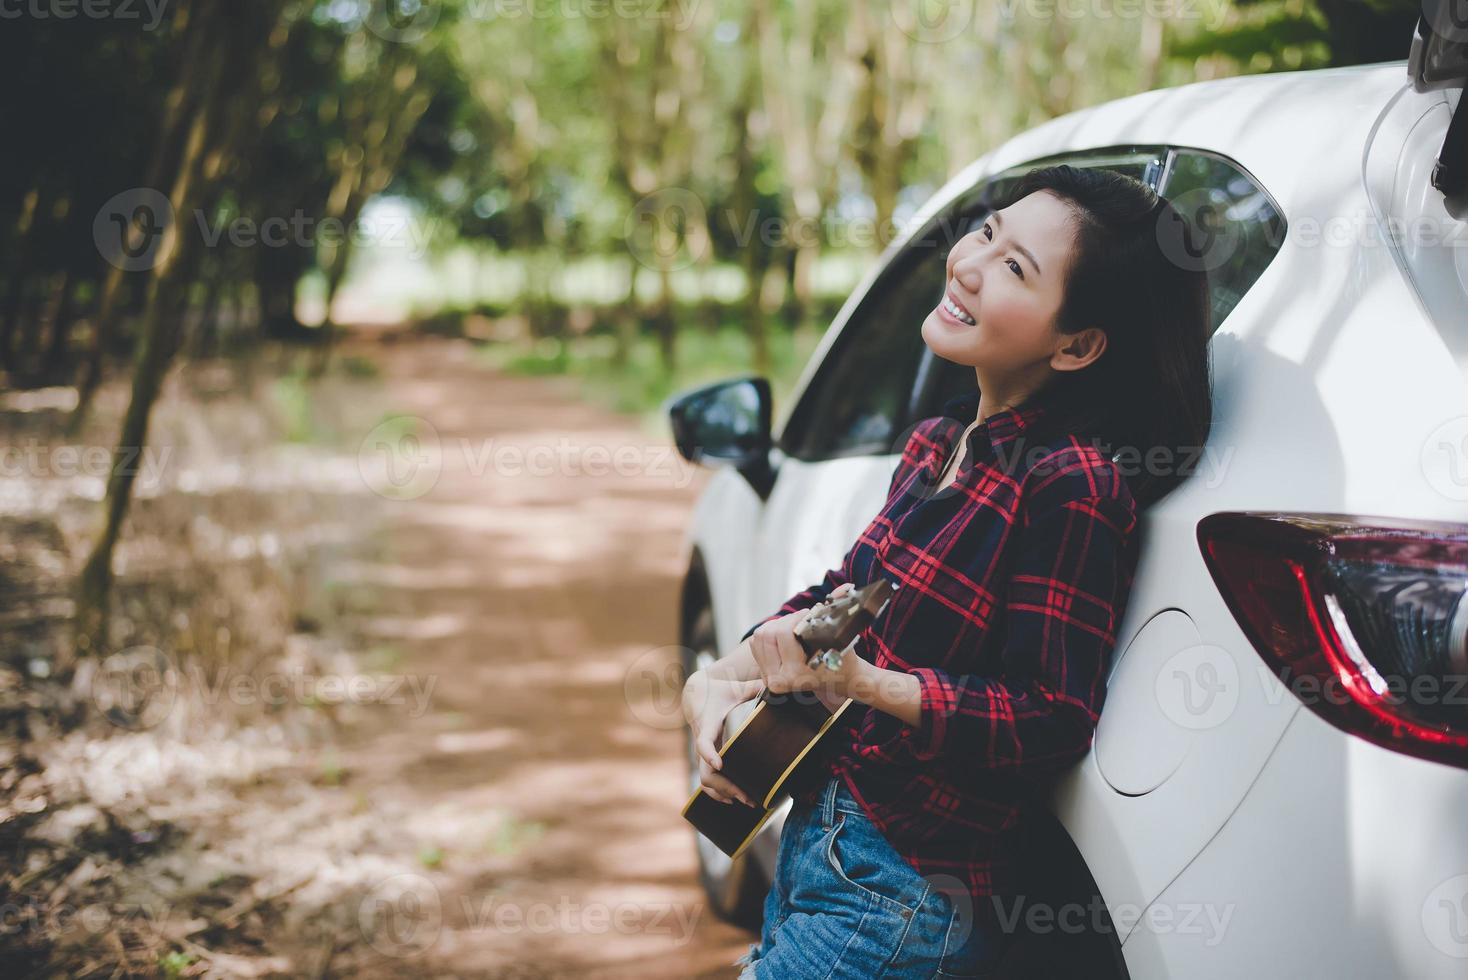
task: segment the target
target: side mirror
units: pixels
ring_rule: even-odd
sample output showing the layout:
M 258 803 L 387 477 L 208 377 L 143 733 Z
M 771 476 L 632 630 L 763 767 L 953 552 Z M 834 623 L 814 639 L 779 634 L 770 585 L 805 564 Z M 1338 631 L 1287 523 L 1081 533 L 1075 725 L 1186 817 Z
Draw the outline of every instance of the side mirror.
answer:
M 774 469 L 770 459 L 773 443 L 771 434 L 772 398 L 768 381 L 760 377 L 747 377 L 706 385 L 675 396 L 668 402 L 667 409 L 675 443 L 681 455 L 695 464 L 732 466 L 746 478 L 762 499 L 767 497 L 774 483 Z

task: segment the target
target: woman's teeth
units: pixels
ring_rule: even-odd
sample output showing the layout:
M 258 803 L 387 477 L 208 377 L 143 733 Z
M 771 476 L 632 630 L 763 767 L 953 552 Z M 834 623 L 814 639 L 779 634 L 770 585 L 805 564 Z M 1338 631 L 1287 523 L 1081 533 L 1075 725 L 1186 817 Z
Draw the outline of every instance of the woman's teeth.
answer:
M 976 325 L 976 320 L 955 303 L 949 296 L 945 295 L 942 304 L 943 308 L 960 321 L 969 325 Z

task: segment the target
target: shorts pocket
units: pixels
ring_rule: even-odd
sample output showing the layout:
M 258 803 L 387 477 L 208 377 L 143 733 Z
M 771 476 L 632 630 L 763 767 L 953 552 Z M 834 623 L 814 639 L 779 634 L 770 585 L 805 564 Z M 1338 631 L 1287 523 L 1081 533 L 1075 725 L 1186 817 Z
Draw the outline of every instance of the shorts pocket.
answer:
M 826 860 L 837 877 L 854 891 L 865 895 L 878 904 L 907 918 L 914 915 L 927 890 L 927 883 L 886 841 L 877 830 L 859 816 L 838 810 L 835 823 L 827 838 L 825 852 Z

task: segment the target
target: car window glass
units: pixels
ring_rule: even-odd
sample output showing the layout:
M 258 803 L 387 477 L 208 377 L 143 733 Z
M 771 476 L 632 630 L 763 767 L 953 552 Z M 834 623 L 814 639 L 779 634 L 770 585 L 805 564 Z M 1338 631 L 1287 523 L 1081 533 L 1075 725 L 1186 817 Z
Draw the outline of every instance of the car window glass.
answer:
M 1285 240 L 1285 219 L 1272 198 L 1253 178 L 1227 159 L 1199 150 L 1179 149 L 1174 154 L 1160 191 L 1202 234 L 1195 258 L 1208 275 L 1215 331 L 1264 271 Z

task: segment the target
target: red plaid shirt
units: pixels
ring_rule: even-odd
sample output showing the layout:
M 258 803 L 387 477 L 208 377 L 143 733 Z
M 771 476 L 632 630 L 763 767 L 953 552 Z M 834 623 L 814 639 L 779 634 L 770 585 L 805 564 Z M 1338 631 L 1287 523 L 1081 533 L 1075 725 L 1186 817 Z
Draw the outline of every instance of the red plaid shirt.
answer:
M 968 890 L 977 912 L 993 907 L 987 897 L 1020 894 L 1016 832 L 1038 786 L 1087 755 L 1104 698 L 1107 668 L 1136 565 L 1136 506 L 1121 472 L 1096 443 L 1074 434 L 1045 446 L 1028 445 L 1024 432 L 1044 411 L 1036 406 L 1000 411 L 975 428 L 953 487 L 933 492 L 963 432 L 976 415 L 978 391 L 946 403 L 943 414 L 918 423 L 907 442 L 883 508 L 824 581 L 791 597 L 769 620 L 816 604 L 842 583 L 864 586 L 879 573 L 900 588 L 857 643 L 856 652 L 879 667 L 911 673 L 921 682 L 921 717 L 916 727 L 878 709 L 854 704 L 830 764 L 891 844 L 918 872 L 947 887 Z

